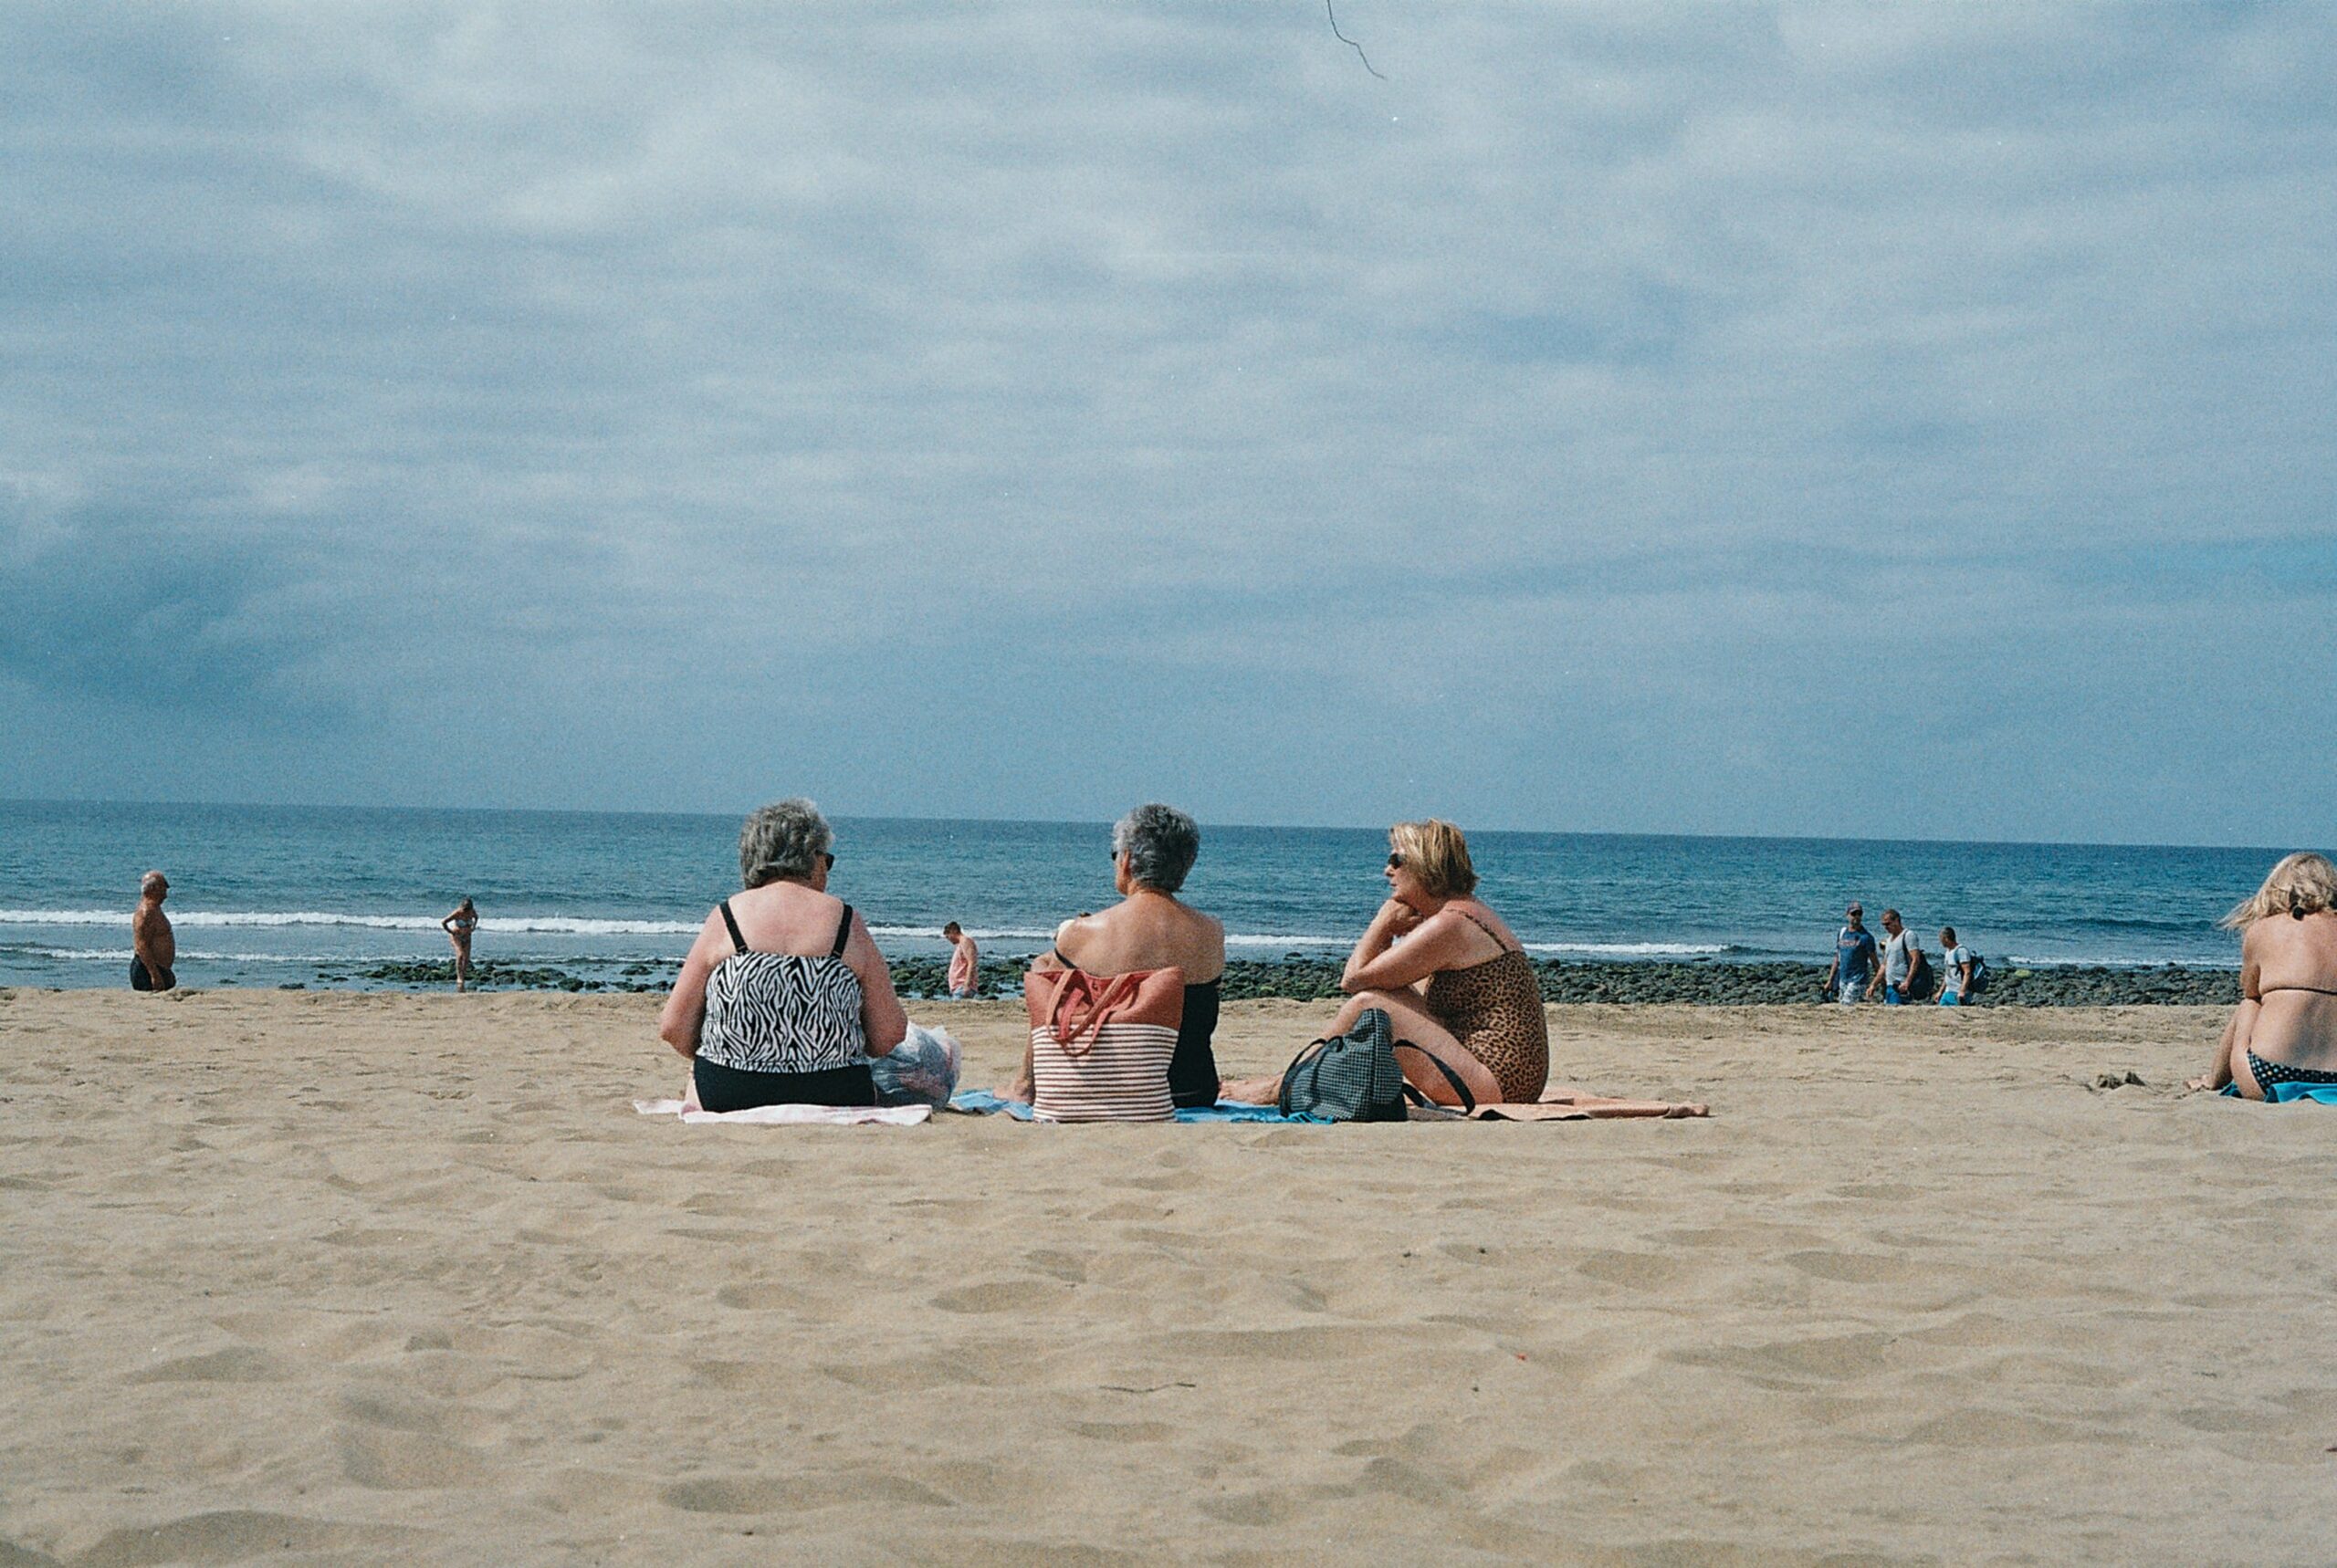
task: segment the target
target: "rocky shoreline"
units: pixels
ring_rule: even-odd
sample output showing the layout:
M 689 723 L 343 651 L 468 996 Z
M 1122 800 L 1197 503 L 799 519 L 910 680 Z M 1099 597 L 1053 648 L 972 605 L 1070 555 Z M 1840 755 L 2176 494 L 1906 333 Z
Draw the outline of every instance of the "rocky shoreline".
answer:
M 1815 1005 L 1825 967 L 1794 962 L 1661 961 L 1549 962 L 1535 963 L 1544 998 L 1557 1003 L 1666 1003 L 1704 1005 Z M 1976 1006 L 2018 1006 L 2232 1005 L 2237 999 L 2237 971 L 2168 966 L 2157 968 L 2066 967 L 1998 970 Z M 1294 954 L 1281 960 L 1237 960 L 1227 965 L 1222 994 L 1226 1000 L 1268 998 L 1328 1001 L 1339 996 L 1340 961 Z M 477 988 L 649 993 L 667 988 L 675 966 L 635 962 L 609 978 L 482 960 L 474 970 Z M 436 958 L 321 971 L 319 983 L 328 986 L 359 983 L 440 989 L 451 985 L 450 962 Z M 945 983 L 946 959 L 907 956 L 891 962 L 896 986 L 906 998 L 938 997 Z M 1019 995 L 1022 966 L 987 963 L 980 994 L 987 999 Z

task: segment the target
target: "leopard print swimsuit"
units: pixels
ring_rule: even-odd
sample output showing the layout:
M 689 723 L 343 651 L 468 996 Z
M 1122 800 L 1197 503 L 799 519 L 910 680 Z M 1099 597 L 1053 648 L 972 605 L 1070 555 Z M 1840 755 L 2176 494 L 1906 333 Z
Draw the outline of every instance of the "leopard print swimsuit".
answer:
M 1424 998 L 1429 1011 L 1497 1079 L 1505 1103 L 1521 1103 L 1535 1102 L 1546 1082 L 1549 1064 L 1547 1021 L 1533 963 L 1523 950 L 1512 948 L 1487 961 L 1462 969 L 1437 972 L 1430 979 Z M 1464 911 L 1461 912 L 1493 936 L 1491 929 Z

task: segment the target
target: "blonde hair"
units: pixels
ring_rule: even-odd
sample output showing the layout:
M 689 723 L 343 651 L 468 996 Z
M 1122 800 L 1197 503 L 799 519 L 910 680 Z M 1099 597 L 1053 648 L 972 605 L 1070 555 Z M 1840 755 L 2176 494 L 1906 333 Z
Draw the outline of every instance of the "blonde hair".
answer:
M 2337 865 L 2317 852 L 2298 852 L 2286 856 L 2274 866 L 2257 894 L 2234 907 L 2220 923 L 2227 928 L 2240 929 L 2270 915 L 2285 914 L 2300 918 L 2306 915 L 2337 909 Z
M 1389 837 L 1391 850 L 1402 857 L 1404 865 L 1414 872 L 1430 895 L 1444 899 L 1468 896 L 1478 884 L 1462 831 L 1456 826 L 1441 820 L 1399 822 L 1390 828 Z

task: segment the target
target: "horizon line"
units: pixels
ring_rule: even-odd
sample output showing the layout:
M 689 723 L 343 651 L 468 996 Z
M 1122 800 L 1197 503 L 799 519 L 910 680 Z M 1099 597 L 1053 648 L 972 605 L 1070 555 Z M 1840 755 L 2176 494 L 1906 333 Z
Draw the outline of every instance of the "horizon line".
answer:
M 2285 854 L 2275 845 L 2043 839 L 1914 837 L 1869 838 L 1785 833 L 1770 834 L 1692 831 L 1485 827 L 1471 830 L 1480 834 L 1560 838 L 1667 840 L 1872 846 L 1950 844 L 1975 847 L 2225 851 Z M 0 796 L 0 805 L 309 811 L 348 810 L 399 813 L 666 818 L 721 821 L 732 813 L 702 810 L 520 806 L 445 806 L 392 803 L 360 806 L 326 802 L 172 800 Z M 1065 827 L 1108 827 L 1114 819 L 939 816 L 835 813 L 832 819 L 839 822 L 977 823 L 1004 826 Z M 1217 821 L 1203 826 L 1263 831 L 1381 831 L 1387 824 Z

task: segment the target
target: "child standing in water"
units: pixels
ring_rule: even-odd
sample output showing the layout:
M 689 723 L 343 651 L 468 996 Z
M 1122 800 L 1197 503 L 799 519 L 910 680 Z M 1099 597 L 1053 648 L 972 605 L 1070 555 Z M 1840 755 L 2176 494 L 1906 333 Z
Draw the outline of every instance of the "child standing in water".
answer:
M 472 938 L 479 919 L 472 899 L 466 896 L 453 912 L 442 921 L 442 928 L 448 934 L 455 953 L 455 973 L 457 993 L 465 991 L 472 971 L 471 952 Z

